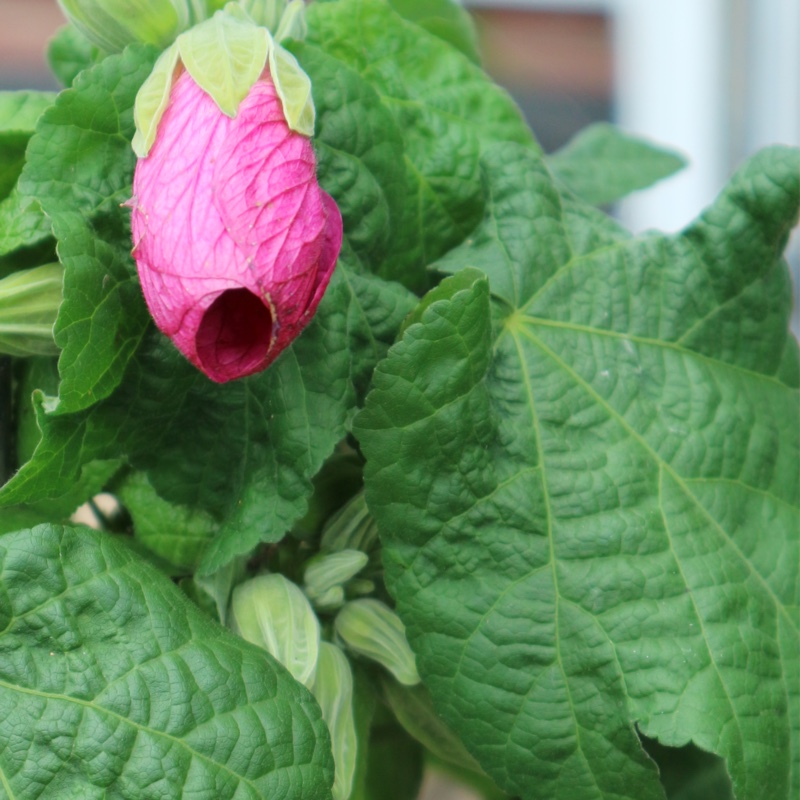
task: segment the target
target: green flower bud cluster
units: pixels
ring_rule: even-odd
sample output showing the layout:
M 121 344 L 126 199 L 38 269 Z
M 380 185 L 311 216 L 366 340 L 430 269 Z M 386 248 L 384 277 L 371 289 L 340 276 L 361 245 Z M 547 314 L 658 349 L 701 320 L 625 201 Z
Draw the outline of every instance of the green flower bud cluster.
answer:
M 335 553 L 320 555 L 309 561 L 304 574 L 304 588 L 307 596 L 314 606 L 320 610 L 332 610 L 341 606 L 345 600 L 345 587 L 352 578 L 366 566 L 369 560 L 367 554 L 358 550 L 346 549 Z
M 333 800 L 347 800 L 351 793 L 358 749 L 353 706 L 353 677 L 348 659 L 337 646 L 320 640 L 320 627 L 317 617 L 303 591 L 295 584 L 279 573 L 259 576 L 240 584 L 233 592 L 229 617 L 229 626 L 242 637 L 266 650 L 289 670 L 295 679 L 307 686 L 316 697 L 331 735 L 335 771 Z
M 59 264 L 48 264 L 13 273 L 0 280 L 0 353 L 21 357 L 41 355 L 53 355 L 59 352 L 53 337 L 53 328 L 62 299 L 63 267 Z
M 335 768 L 334 800 L 347 800 L 351 793 L 358 749 L 353 706 L 353 679 L 350 663 L 339 645 L 321 640 L 321 626 L 307 595 L 322 600 L 355 576 L 368 561 L 365 553 L 354 550 L 342 550 L 337 553 L 325 555 L 311 561 L 305 571 L 305 591 L 281 574 L 264 574 L 243 582 L 233 591 L 227 624 L 242 637 L 267 651 L 315 694 L 331 734 Z M 404 686 L 414 686 L 420 682 L 413 654 L 406 639 L 404 626 L 393 610 L 379 600 L 362 598 L 345 603 L 336 616 L 334 626 L 336 642 L 353 653 L 374 660 L 384 667 Z

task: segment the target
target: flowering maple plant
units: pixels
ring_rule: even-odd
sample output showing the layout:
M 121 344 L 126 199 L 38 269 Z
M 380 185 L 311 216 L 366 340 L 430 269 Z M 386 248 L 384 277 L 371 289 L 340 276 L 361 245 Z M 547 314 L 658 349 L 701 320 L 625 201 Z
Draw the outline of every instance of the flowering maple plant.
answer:
M 448 0 L 238 0 L 60 0 L 69 22 L 50 45 L 49 58 L 62 92 L 0 92 L 0 501 L 0 797 L 246 798 L 413 800 L 425 769 L 442 770 L 486 798 L 724 798 L 786 800 L 800 793 L 800 579 L 800 356 L 788 328 L 791 292 L 783 251 L 800 210 L 800 151 L 774 146 L 744 163 L 706 212 L 680 233 L 631 236 L 600 208 L 681 168 L 680 157 L 604 125 L 590 127 L 557 153 L 545 155 L 511 99 L 483 73 L 469 15 Z M 96 518 L 92 529 L 73 517 L 78 506 Z

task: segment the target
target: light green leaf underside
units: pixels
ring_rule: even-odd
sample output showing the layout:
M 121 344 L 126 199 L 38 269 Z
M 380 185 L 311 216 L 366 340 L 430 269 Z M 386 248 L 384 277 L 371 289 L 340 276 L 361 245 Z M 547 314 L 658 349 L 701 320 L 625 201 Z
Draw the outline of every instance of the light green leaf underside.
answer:
M 265 654 L 212 623 L 163 576 L 106 536 L 86 529 L 44 525 L 0 537 L 0 717 L 4 734 L 0 740 L 0 784 L 9 800 L 157 796 L 162 797 L 260 798 L 273 796 L 326 800 L 333 776 L 327 735 L 318 708 L 309 694 Z
M 641 752 L 632 725 L 669 746 L 693 742 L 725 758 L 738 797 L 784 800 L 800 789 L 800 600 L 800 434 L 797 415 L 797 348 L 787 331 L 789 284 L 780 255 L 800 204 L 800 154 L 787 148 L 768 151 L 746 165 L 707 213 L 681 236 L 629 239 L 573 204 L 564 206 L 538 158 L 511 146 L 492 151 L 484 162 L 489 200 L 485 221 L 466 244 L 434 266 L 449 273 L 471 265 L 488 274 L 493 314 L 485 281 L 454 283 L 451 297 L 431 303 L 379 368 L 356 430 L 367 459 L 367 497 L 382 534 L 388 582 L 436 706 L 484 768 L 505 790 L 529 798 L 659 798 L 657 776 Z

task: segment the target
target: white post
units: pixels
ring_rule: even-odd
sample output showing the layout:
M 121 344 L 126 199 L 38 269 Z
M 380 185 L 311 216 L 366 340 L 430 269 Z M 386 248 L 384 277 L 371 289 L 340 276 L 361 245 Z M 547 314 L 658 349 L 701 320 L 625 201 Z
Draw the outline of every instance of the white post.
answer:
M 728 175 L 729 165 L 726 44 L 730 22 L 725 0 L 617 0 L 614 4 L 615 70 L 615 101 L 617 121 L 622 128 L 679 150 L 690 159 L 690 167 L 681 174 L 628 202 L 621 203 L 620 214 L 625 224 L 634 230 L 656 227 L 666 230 L 679 230 L 715 197 Z

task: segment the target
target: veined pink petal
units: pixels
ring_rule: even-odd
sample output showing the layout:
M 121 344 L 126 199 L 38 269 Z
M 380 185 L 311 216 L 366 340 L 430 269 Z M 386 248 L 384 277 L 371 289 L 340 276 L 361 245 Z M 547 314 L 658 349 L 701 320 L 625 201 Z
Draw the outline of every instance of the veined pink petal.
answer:
M 342 219 L 335 202 L 317 185 L 315 156 L 309 139 L 288 129 L 280 102 L 268 75 L 255 84 L 233 120 L 222 114 L 212 99 L 199 88 L 187 72 L 176 81 L 155 142 L 147 158 L 139 160 L 135 171 L 132 222 L 134 252 L 143 292 L 155 322 L 189 360 L 213 380 L 221 383 L 263 370 L 296 338 L 314 314 L 331 277 L 342 242 Z

